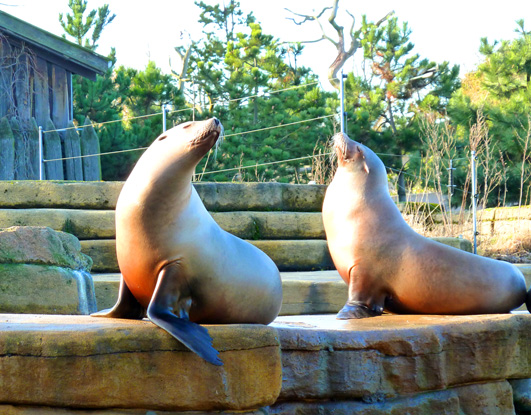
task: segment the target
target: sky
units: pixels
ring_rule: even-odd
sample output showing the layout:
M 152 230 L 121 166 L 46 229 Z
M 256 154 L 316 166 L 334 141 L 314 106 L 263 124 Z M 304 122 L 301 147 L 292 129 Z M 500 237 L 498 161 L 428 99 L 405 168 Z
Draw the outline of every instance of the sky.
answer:
M 367 15 L 369 21 L 377 21 L 393 9 L 399 21 L 407 21 L 412 32 L 410 39 L 415 46 L 414 52 L 425 58 L 438 62 L 447 61 L 461 66 L 461 75 L 473 69 L 482 60 L 478 50 L 481 37 L 487 37 L 490 41 L 514 38 L 517 18 L 527 20 L 531 28 L 531 0 L 482 1 L 472 0 L 447 0 L 443 2 L 431 2 L 424 0 L 402 0 L 356 1 L 339 0 L 340 14 L 344 18 L 338 22 L 348 28 L 351 24 L 351 18 L 344 12 L 345 8 L 357 19 L 355 28 L 358 28 L 363 14 Z M 145 68 L 148 60 L 152 60 L 166 73 L 170 73 L 170 66 L 179 69 L 179 59 L 173 48 L 191 40 L 198 41 L 202 36 L 202 27 L 198 22 L 200 10 L 192 0 L 156 0 L 142 1 L 120 0 L 88 0 L 88 10 L 97 8 L 106 3 L 116 16 L 113 22 L 104 29 L 97 52 L 106 56 L 112 47 L 116 47 L 118 64 L 139 69 Z M 262 27 L 264 33 L 273 35 L 284 41 L 301 41 L 314 40 L 322 36 L 319 27 L 314 21 L 297 27 L 289 18 L 294 16 L 284 8 L 303 14 L 311 14 L 330 4 L 332 0 L 240 0 L 241 8 L 245 13 L 252 12 Z M 0 10 L 10 14 L 57 35 L 64 34 L 58 19 L 59 13 L 69 13 L 68 0 L 0 0 Z M 325 40 L 306 45 L 300 61 L 302 65 L 309 67 L 326 83 L 327 68 L 336 57 L 335 47 Z M 352 69 L 354 65 L 352 58 L 345 66 L 346 71 Z M 327 30 L 328 22 L 323 18 L 323 25 Z M 218 2 L 205 0 L 210 5 Z M 190 35 L 182 38 L 182 32 Z M 327 32 L 333 38 L 333 31 Z

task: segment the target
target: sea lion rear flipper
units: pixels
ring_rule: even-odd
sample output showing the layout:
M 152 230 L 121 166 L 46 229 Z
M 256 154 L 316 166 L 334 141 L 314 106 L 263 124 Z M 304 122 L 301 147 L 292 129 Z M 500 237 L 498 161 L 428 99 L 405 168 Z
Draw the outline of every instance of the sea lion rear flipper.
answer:
M 206 328 L 188 320 L 188 312 L 191 305 L 191 298 L 182 292 L 177 276 L 179 269 L 179 265 L 174 263 L 165 266 L 159 274 L 156 287 L 147 310 L 147 316 L 153 323 L 165 330 L 191 350 L 210 363 L 216 365 L 224 365 L 218 357 L 218 351 L 211 346 L 213 341 Z M 179 305 L 178 316 L 173 313 L 173 308 L 177 302 Z
M 97 317 L 119 318 L 134 319 L 143 319 L 145 315 L 145 310 L 136 299 L 131 292 L 121 276 L 119 294 L 117 302 L 113 308 L 102 310 L 90 315 Z

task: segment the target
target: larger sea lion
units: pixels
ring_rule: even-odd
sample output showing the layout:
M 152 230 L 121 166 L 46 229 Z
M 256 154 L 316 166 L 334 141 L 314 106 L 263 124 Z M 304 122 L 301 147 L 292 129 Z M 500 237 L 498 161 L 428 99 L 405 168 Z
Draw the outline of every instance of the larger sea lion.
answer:
M 435 242 L 418 234 L 407 225 L 389 193 L 385 166 L 375 153 L 365 146 L 350 139 L 344 134 L 338 133 L 333 138 L 339 166 L 327 190 L 323 204 L 323 220 L 331 256 L 338 271 L 348 286 L 348 301 L 338 315 L 340 319 L 361 318 L 380 315 L 384 309 L 397 313 L 456 314 L 505 313 L 520 306 L 526 300 L 526 286 L 522 273 L 512 264 L 479 256 Z
M 202 158 L 216 143 L 222 131 L 221 122 L 213 118 L 205 121 L 183 123 L 160 135 L 141 157 L 125 183 L 118 200 L 116 210 L 116 237 L 117 257 L 122 277 L 118 301 L 114 308 L 100 312 L 95 316 L 141 319 L 146 314 L 152 322 L 164 329 L 205 360 L 217 365 L 222 364 L 206 329 L 195 323 L 255 323 L 268 324 L 277 317 L 282 299 L 281 279 L 277 267 L 267 255 L 252 245 L 222 230 L 208 213 L 191 182 L 196 166 Z

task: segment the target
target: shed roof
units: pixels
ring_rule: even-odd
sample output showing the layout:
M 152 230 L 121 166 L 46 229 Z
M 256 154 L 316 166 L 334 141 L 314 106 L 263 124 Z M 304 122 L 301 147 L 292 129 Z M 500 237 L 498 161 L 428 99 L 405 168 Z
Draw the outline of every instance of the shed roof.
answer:
M 109 60 L 103 56 L 28 23 L 4 12 L 0 11 L 0 32 L 10 40 L 16 43 L 24 42 L 32 47 L 37 55 L 42 57 L 72 72 L 94 80 L 97 74 L 103 74 L 107 69 L 109 64 Z

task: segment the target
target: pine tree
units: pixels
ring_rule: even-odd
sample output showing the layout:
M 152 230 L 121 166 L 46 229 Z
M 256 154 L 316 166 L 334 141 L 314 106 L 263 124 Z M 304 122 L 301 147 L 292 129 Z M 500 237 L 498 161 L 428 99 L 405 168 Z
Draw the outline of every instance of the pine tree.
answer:
M 491 153 L 497 154 L 497 168 L 504 171 L 504 189 L 494 193 L 489 203 L 493 205 L 499 203 L 496 199 L 497 193 L 504 194 L 507 201 L 519 201 L 522 177 L 528 177 L 531 172 L 526 161 L 525 139 L 529 130 L 529 115 L 531 111 L 531 33 L 525 30 L 524 20 L 517 20 L 518 37 L 510 41 L 506 40 L 490 42 L 485 38 L 481 39 L 479 51 L 484 56 L 484 60 L 476 70 L 466 75 L 462 87 L 451 98 L 449 108 L 449 115 L 456 126 L 463 146 L 470 140 L 470 126 L 477 122 L 478 114 L 484 114 L 489 128 L 489 134 L 496 139 L 492 143 Z M 479 170 L 480 182 L 483 178 L 483 172 Z
M 420 59 L 419 55 L 413 53 L 414 46 L 410 41 L 411 31 L 406 21 L 400 24 L 397 17 L 391 17 L 379 25 L 371 24 L 363 15 L 360 33 L 360 43 L 364 55 L 363 76 L 348 75 L 347 84 L 347 102 L 351 112 L 348 128 L 352 135 L 377 151 L 399 155 L 405 155 L 412 152 L 420 152 L 421 146 L 415 114 L 422 111 L 437 112 L 444 116 L 446 104 L 452 93 L 459 85 L 459 67 L 455 66 L 451 68 L 447 62 L 439 64 L 427 59 Z M 404 167 L 401 158 L 394 157 L 385 160 L 386 164 L 398 171 L 398 191 L 400 200 L 405 201 Z
M 72 12 L 64 17 L 63 13 L 59 13 L 59 21 L 63 29 L 66 33 L 74 38 L 78 45 L 83 46 L 91 50 L 96 50 L 98 41 L 101 35 L 103 28 L 109 24 L 114 20 L 115 15 L 110 13 L 108 4 L 105 4 L 96 10 L 91 10 L 85 18 L 84 16 L 87 6 L 87 0 L 69 0 L 68 6 Z M 92 29 L 92 33 L 89 40 L 89 33 Z

